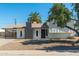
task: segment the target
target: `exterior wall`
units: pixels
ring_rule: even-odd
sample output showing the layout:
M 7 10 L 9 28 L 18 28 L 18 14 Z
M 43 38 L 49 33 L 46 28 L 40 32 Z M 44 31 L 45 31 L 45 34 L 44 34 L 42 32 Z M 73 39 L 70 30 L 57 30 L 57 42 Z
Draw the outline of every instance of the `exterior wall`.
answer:
M 33 40 L 40 40 L 41 38 L 41 29 L 33 29 Z M 38 31 L 38 36 L 36 36 L 36 31 Z
M 21 29 L 17 29 L 16 33 L 17 32 L 16 38 L 25 38 L 25 28 L 19 28 Z M 22 31 L 22 36 L 20 36 L 20 31 Z
M 58 33 L 53 33 L 55 34 L 51 33 L 48 35 L 48 38 L 67 38 L 71 35 L 70 34 Z

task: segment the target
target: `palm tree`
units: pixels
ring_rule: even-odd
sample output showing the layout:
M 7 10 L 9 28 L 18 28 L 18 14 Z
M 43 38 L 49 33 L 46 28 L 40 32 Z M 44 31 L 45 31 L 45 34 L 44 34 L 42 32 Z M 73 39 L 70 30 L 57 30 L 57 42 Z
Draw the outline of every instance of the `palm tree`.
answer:
M 42 21 L 41 22 L 41 18 L 39 14 L 40 13 L 34 12 L 33 12 L 29 15 L 28 20 L 28 22 L 33 23 L 34 22 L 41 23 Z
M 60 28 L 66 27 L 76 32 L 79 37 L 79 32 L 75 29 L 68 26 L 67 27 L 67 23 L 72 19 L 72 12 L 68 11 L 70 10 L 66 8 L 64 4 L 60 3 L 55 3 L 57 4 L 53 4 L 53 6 L 50 10 L 49 12 L 48 21 L 50 21 L 54 20 L 57 25 L 57 26 L 62 27 Z

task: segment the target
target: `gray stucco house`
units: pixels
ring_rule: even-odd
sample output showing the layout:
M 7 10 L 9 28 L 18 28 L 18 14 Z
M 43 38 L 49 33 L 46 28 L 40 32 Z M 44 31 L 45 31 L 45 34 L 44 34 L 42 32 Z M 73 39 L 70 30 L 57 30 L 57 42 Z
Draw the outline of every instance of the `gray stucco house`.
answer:
M 52 22 L 39 23 L 33 22 L 32 24 L 28 22 L 26 22 L 26 25 L 18 25 L 18 24 L 14 26 L 7 26 L 5 29 L 5 37 L 8 37 L 6 36 L 10 37 L 10 36 L 14 38 L 24 38 L 25 40 L 25 38 L 27 39 L 40 40 L 44 39 L 43 40 L 45 39 L 58 38 L 67 38 L 71 36 L 74 36 L 76 33 L 73 31 L 67 28 L 63 28 L 57 27 L 57 25 L 58 24 L 54 23 L 54 21 L 50 21 Z M 67 25 L 73 28 L 74 28 L 74 25 L 76 21 L 75 20 L 71 20 L 71 21 L 67 23 Z

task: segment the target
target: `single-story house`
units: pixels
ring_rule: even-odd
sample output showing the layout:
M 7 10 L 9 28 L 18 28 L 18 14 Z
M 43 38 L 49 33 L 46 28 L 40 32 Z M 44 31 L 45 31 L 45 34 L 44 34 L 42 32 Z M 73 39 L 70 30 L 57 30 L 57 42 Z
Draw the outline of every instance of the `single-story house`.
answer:
M 25 38 L 25 25 L 21 24 L 16 24 L 18 25 L 9 25 L 4 28 L 5 30 L 5 38 Z
M 16 24 L 18 25 L 14 25 L 10 26 L 12 25 L 6 27 L 5 30 L 5 37 L 19 38 L 24 38 L 25 40 L 25 38 L 29 39 L 38 40 L 46 39 L 57 38 L 67 38 L 71 36 L 74 36 L 76 33 L 68 28 L 64 28 L 66 27 L 62 28 L 58 27 L 56 23 L 53 22 L 55 21 L 50 21 L 52 22 L 38 23 L 34 22 L 32 23 L 26 22 L 26 25 L 20 25 Z M 74 28 L 75 20 L 71 20 L 71 21 L 67 23 L 67 25 L 73 28 Z

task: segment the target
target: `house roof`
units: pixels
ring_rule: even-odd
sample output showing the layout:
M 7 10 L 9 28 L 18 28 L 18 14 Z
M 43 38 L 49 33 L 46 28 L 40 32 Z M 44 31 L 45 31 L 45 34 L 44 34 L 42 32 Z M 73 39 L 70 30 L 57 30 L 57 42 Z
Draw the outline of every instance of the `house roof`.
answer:
M 9 25 L 4 28 L 22 28 L 26 26 L 22 24 L 18 24 L 16 25 Z
M 42 25 L 43 24 L 34 22 L 31 24 L 32 28 L 41 28 Z
M 32 28 L 48 28 L 48 25 L 45 23 L 38 23 L 34 22 L 33 24 L 32 22 Z
M 49 28 L 49 27 L 46 22 L 43 24 L 42 24 L 41 28 Z

